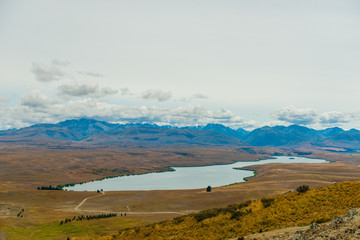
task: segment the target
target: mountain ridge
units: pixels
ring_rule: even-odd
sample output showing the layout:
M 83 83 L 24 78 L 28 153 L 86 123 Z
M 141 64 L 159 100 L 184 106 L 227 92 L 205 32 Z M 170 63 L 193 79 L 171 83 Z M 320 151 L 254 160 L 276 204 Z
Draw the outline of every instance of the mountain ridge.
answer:
M 297 147 L 314 148 L 312 147 L 324 148 L 328 147 L 335 148 L 343 148 L 350 151 L 360 149 L 360 131 L 356 129 L 344 130 L 338 127 L 329 128 L 321 130 L 317 130 L 298 125 L 284 126 L 276 126 L 272 127 L 266 126 L 255 129 L 251 132 L 241 128 L 236 130 L 221 124 L 208 124 L 204 126 L 174 127 L 169 125 L 161 126 L 155 124 L 143 123 L 132 123 L 124 124 L 110 123 L 93 119 L 83 118 L 79 119 L 72 119 L 53 124 L 46 123 L 42 124 L 37 124 L 23 128 L 0 131 L 0 142 L 20 142 L 24 143 L 29 142 L 63 142 L 71 142 L 98 145 L 133 146 L 151 146 L 155 147 L 182 144 L 204 146 L 241 146 L 246 145 L 264 147 L 270 147 L 293 148 Z
M 241 146 L 246 144 L 237 138 L 217 132 L 207 130 L 186 128 L 172 128 L 168 126 L 159 126 L 155 124 L 116 124 L 99 121 L 92 119 L 73 119 L 60 122 L 56 124 L 36 124 L 29 127 L 13 130 L 9 130 L 0 132 L 0 142 L 10 142 L 14 143 L 19 142 L 37 142 L 60 141 L 73 142 L 94 145 L 110 145 L 126 147 L 131 146 L 140 147 L 149 146 L 156 147 L 180 144 L 206 146 Z

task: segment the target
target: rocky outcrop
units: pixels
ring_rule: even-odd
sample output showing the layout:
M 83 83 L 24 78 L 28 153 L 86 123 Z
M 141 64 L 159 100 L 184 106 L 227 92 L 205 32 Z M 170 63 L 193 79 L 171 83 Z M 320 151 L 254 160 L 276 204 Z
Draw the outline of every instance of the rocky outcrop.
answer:
M 338 216 L 333 219 L 330 224 L 321 224 L 313 223 L 307 230 L 303 231 L 297 231 L 294 235 L 287 238 L 289 240 L 318 240 L 322 239 L 326 240 L 351 239 L 360 239 L 360 209 L 350 209 L 346 215 L 342 216 Z
M 351 240 L 360 239 L 360 209 L 350 209 L 346 215 L 340 216 L 335 217 L 330 223 L 321 224 L 315 223 L 307 227 L 302 227 L 294 231 L 294 228 L 290 229 L 283 229 L 266 233 L 253 235 L 245 237 L 244 239 L 249 240 L 257 239 L 258 240 Z

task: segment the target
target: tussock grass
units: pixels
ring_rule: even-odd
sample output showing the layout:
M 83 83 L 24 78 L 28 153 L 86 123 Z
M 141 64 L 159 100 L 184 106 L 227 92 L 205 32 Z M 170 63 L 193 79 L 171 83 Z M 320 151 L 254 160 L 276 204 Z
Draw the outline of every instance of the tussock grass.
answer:
M 224 239 L 234 237 L 241 237 L 250 234 L 282 228 L 308 225 L 314 222 L 323 222 L 328 221 L 335 216 L 343 214 L 349 209 L 360 207 L 360 182 L 344 182 L 318 188 L 311 189 L 303 193 L 294 192 L 280 195 L 270 199 L 261 199 L 239 204 L 234 204 L 224 208 L 211 209 L 172 220 L 120 232 L 117 236 L 110 236 L 115 239 Z

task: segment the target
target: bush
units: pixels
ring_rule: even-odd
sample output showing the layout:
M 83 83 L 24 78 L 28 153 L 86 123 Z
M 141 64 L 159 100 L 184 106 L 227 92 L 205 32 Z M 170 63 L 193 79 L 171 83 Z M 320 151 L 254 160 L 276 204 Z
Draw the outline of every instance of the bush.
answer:
M 248 214 L 245 212 L 239 211 L 237 211 L 233 213 L 232 214 L 230 218 L 231 219 L 240 220 L 238 219 L 242 216 L 244 216 Z
M 198 213 L 193 217 L 199 222 L 205 219 L 214 217 L 218 215 L 220 211 L 220 209 L 209 209 L 211 210 L 206 210 Z
M 309 190 L 309 186 L 307 185 L 302 185 L 300 186 L 295 190 L 299 193 L 303 193 Z
M 262 198 L 261 201 L 264 207 L 265 208 L 269 207 L 274 201 L 274 198 Z
M 177 217 L 173 219 L 174 223 L 174 224 L 178 224 L 184 221 L 185 219 L 182 215 L 181 217 Z

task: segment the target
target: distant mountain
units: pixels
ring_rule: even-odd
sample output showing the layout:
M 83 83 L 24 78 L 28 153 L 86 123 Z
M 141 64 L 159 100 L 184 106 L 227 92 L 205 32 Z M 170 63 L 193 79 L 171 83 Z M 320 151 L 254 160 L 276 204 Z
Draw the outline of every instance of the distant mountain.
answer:
M 308 128 L 296 125 L 293 125 L 288 127 L 282 126 L 268 127 L 264 127 L 256 129 L 249 134 L 244 140 L 247 143 L 254 146 L 291 146 L 308 143 L 313 141 L 317 141 L 321 140 L 325 138 L 322 134 L 317 131 L 313 129 Z
M 308 148 L 317 147 L 328 147 L 343 148 L 347 150 L 351 150 L 360 149 L 360 131 L 353 129 L 346 131 L 338 127 L 323 129 L 325 130 L 316 130 L 301 126 L 295 125 L 287 127 L 283 126 L 267 127 L 258 128 L 251 132 L 244 140 L 247 144 L 254 146 L 286 147 L 304 147 Z
M 233 129 L 225 126 L 221 124 L 208 124 L 204 127 L 201 127 L 202 130 L 205 130 L 212 131 L 224 134 L 230 136 L 235 137 L 242 140 L 242 139 L 246 139 L 245 138 L 250 132 L 240 128 L 236 130 Z
M 73 142 L 96 145 L 109 145 L 139 147 L 140 146 L 163 146 L 180 144 L 187 145 L 212 146 L 241 146 L 245 144 L 237 138 L 217 132 L 198 129 L 183 129 L 173 128 L 166 126 L 161 127 L 154 124 L 113 124 L 102 121 L 90 119 L 81 119 L 77 120 L 69 120 L 55 124 L 37 124 L 30 127 L 14 130 L 4 131 L 0 132 L 0 142 L 18 142 L 31 144 L 61 141 Z
M 360 131 L 355 129 L 346 131 L 337 127 L 320 130 L 316 130 L 301 126 L 296 125 L 288 126 L 262 127 L 249 132 L 243 129 L 235 130 L 220 124 L 210 124 L 203 126 L 179 128 L 170 126 L 159 126 L 155 124 L 114 124 L 92 119 L 79 119 L 75 120 L 68 120 L 54 124 L 37 124 L 27 128 L 0 131 L 0 142 L 7 142 L 27 144 L 40 144 L 44 145 L 52 143 L 61 144 L 65 143 L 70 144 L 75 143 L 89 145 L 107 145 L 133 147 L 145 147 L 147 146 L 158 147 L 182 145 L 213 146 L 244 146 L 242 145 L 292 148 L 296 147 L 311 148 L 339 148 L 340 152 L 344 149 L 349 151 L 360 150 Z M 329 149 L 332 151 L 339 151 L 336 149 Z
M 319 134 L 320 132 L 323 136 L 328 137 L 334 136 L 344 132 L 346 131 L 338 127 L 334 127 L 332 128 L 328 128 L 323 130 L 319 130 Z
M 88 136 L 83 142 L 90 143 L 96 145 L 107 145 L 109 144 L 119 146 L 132 147 L 147 146 L 160 147 L 180 145 L 216 146 L 239 146 L 246 145 L 240 140 L 236 138 L 212 131 L 188 129 L 172 129 L 148 127 L 134 127 L 130 128 L 122 129 L 115 131 L 110 131 Z
M 23 128 L 19 129 L 0 132 L 0 141 L 26 141 L 30 140 L 35 141 L 58 140 L 69 141 L 80 141 L 89 135 L 98 133 L 117 129 L 120 125 L 108 123 L 91 119 L 80 119 L 78 120 L 69 120 L 55 124 L 37 124 L 30 127 Z
M 339 134 L 333 135 L 326 139 L 320 144 L 324 146 L 335 147 L 339 147 L 347 149 L 360 149 L 360 131 L 359 131 L 355 129 L 350 129 L 352 130 L 340 132 Z

